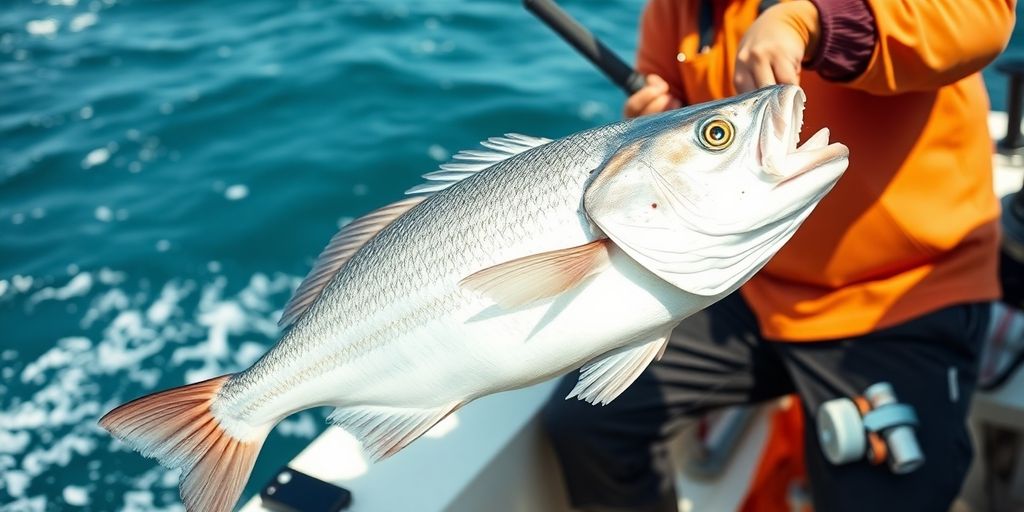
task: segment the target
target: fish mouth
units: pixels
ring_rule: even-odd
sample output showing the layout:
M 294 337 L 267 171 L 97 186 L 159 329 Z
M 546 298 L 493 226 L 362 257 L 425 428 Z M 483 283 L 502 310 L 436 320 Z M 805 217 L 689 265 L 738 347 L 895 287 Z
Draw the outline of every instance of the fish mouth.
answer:
M 799 136 L 803 121 L 803 113 L 806 97 L 801 88 L 791 85 L 777 86 L 767 101 L 762 121 L 759 149 L 762 169 L 769 175 L 778 179 L 780 185 L 817 168 L 825 167 L 828 163 L 847 158 L 849 154 L 848 148 L 841 143 L 829 143 L 829 132 L 827 128 L 821 129 L 799 145 Z

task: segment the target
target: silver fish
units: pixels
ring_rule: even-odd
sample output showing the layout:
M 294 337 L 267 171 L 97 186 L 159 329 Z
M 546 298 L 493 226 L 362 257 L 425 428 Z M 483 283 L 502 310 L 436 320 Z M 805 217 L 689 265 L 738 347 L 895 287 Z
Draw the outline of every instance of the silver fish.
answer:
M 485 150 L 464 151 L 413 190 L 411 196 L 360 218 L 337 233 L 283 312 L 283 337 L 258 361 L 245 371 L 146 396 L 121 406 L 101 418 L 101 425 L 133 448 L 171 468 L 182 468 L 181 495 L 188 511 L 227 512 L 236 503 L 267 433 L 282 419 L 303 409 L 327 405 L 335 408 L 329 420 L 359 438 L 372 459 L 394 454 L 462 405 L 487 394 L 527 386 L 582 367 L 579 382 L 569 396 L 604 405 L 614 399 L 662 352 L 671 329 L 681 320 L 731 293 L 757 272 L 790 237 L 847 168 L 848 150 L 822 130 L 797 147 L 805 96 L 797 86 L 775 86 L 734 98 L 588 130 L 556 141 L 513 134 L 484 141 Z

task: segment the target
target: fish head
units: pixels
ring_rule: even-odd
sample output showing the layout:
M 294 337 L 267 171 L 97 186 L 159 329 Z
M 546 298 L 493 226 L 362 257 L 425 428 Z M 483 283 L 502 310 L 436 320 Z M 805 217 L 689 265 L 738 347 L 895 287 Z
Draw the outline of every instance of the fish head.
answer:
M 798 86 L 784 85 L 764 88 L 743 95 L 632 121 L 623 136 L 621 145 L 607 159 L 589 183 L 584 198 L 584 209 L 592 221 L 628 254 L 650 270 L 688 292 L 703 295 L 720 295 L 736 289 L 759 269 L 784 245 L 823 197 L 831 190 L 848 166 L 848 149 L 842 144 L 829 142 L 829 131 L 824 128 L 798 145 L 806 96 Z

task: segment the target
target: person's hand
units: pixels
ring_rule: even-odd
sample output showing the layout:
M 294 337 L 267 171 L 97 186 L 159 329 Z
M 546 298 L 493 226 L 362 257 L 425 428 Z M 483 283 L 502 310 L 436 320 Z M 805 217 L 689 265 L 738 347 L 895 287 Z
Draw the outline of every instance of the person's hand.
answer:
M 668 83 L 658 75 L 651 74 L 646 76 L 646 85 L 628 98 L 624 110 L 624 115 L 628 118 L 657 113 L 678 108 L 682 105 L 681 101 L 670 94 Z
M 799 74 L 803 62 L 813 57 L 817 48 L 820 32 L 820 23 L 816 7 L 808 0 L 779 3 L 764 11 L 749 28 L 740 42 L 735 65 L 734 84 L 738 94 L 774 84 L 788 84 L 799 85 Z

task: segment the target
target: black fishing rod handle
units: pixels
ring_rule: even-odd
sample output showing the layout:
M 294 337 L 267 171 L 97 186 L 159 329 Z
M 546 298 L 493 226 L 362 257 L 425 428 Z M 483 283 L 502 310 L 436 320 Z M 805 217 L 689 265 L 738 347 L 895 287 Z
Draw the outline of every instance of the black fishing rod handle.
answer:
M 645 84 L 645 78 L 626 63 L 594 36 L 591 32 L 581 25 L 566 12 L 551 0 L 523 0 L 524 7 L 535 15 L 556 32 L 579 52 L 596 66 L 627 94 L 631 95 L 641 89 Z

